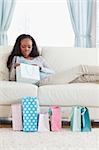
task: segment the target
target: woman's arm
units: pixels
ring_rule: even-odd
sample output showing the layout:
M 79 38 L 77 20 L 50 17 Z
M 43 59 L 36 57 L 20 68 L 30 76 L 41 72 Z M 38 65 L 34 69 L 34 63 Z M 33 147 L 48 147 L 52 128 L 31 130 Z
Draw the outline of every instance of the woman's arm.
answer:
M 55 72 L 49 65 L 45 59 L 41 56 L 40 55 L 42 63 L 41 71 L 47 73 L 52 74 L 56 73 Z

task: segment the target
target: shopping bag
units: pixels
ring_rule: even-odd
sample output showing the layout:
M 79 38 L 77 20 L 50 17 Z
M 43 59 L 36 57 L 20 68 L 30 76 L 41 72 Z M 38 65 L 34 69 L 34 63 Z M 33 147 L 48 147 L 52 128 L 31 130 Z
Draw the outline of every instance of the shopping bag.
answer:
M 71 117 L 70 122 L 70 127 L 72 131 L 80 131 L 82 132 L 87 131 L 85 132 L 91 131 L 91 122 L 89 114 L 89 111 L 87 107 L 78 106 L 74 106 L 72 109 Z
M 33 84 L 37 83 L 40 79 L 40 77 L 39 66 L 32 65 L 21 63 L 19 67 L 18 65 L 16 68 L 16 81 L 19 82 L 33 83 Z
M 40 113 L 39 115 L 38 128 L 38 132 L 43 132 L 50 131 L 49 126 L 49 117 L 48 113 Z
M 11 105 L 12 117 L 12 124 L 13 130 L 18 130 L 19 131 L 23 129 L 22 124 L 22 111 L 21 104 L 13 104 Z
M 61 127 L 61 110 L 59 106 L 51 106 L 48 111 L 49 111 L 50 119 L 51 131 L 60 131 Z
M 38 101 L 37 97 L 25 96 L 27 97 L 23 97 L 22 102 L 22 106 L 23 112 L 22 110 L 23 114 L 23 131 L 28 132 L 34 132 L 38 130 L 38 116 L 39 112 L 38 109 L 39 105 L 38 107 Z
M 81 107 L 79 106 L 74 106 L 72 109 L 70 123 L 70 127 L 72 131 L 81 131 Z
M 86 132 L 91 131 L 91 122 L 89 114 L 89 111 L 87 107 L 82 107 L 81 110 L 81 130 L 82 132 Z

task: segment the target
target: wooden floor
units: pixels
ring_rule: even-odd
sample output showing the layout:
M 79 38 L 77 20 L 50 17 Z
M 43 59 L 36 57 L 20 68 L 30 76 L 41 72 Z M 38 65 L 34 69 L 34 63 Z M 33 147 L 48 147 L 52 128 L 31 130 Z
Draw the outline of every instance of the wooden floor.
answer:
M 11 128 L 12 126 L 12 119 L 10 118 L 0 118 L 0 128 Z
M 1 126 L 0 124 L 0 128 L 12 128 L 12 125 L 8 125 L 2 124 Z
M 5 123 L 0 123 L 0 128 L 12 128 L 12 123 L 9 124 Z M 64 121 L 62 121 L 62 128 L 69 128 L 70 126 L 70 122 Z M 93 128 L 99 128 L 99 122 L 91 122 L 92 129 Z
M 62 126 L 63 128 L 67 128 L 70 127 L 70 122 L 64 121 L 62 121 Z M 93 122 L 92 120 L 91 124 L 92 128 L 99 128 L 99 122 Z

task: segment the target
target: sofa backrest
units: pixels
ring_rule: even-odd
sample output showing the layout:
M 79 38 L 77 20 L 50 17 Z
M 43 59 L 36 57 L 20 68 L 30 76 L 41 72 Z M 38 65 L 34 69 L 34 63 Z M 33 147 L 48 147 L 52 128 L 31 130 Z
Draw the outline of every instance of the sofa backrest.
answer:
M 47 61 L 53 69 L 57 72 L 59 72 L 75 66 L 78 65 L 82 64 L 93 65 L 97 65 L 98 63 L 98 49 L 96 48 L 81 48 L 59 47 L 42 47 L 42 55 Z
M 93 65 L 97 65 L 98 58 L 97 60 L 98 54 L 97 55 L 98 51 L 96 48 L 76 48 L 60 47 L 39 47 L 39 50 L 41 54 L 47 61 L 53 69 L 57 72 L 64 70 L 65 70 L 76 65 L 83 64 Z M 11 46 L 0 46 L 0 80 L 8 80 L 9 78 L 9 73 L 7 68 L 6 65 L 7 60 L 10 53 L 13 47 Z

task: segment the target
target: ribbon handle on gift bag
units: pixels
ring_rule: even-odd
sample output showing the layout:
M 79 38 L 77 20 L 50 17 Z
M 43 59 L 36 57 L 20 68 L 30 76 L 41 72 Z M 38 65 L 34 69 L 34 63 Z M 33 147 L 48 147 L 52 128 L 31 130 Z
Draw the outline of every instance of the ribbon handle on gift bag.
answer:
M 80 127 L 84 128 L 85 126 L 85 119 L 84 115 L 86 111 L 86 107 L 82 107 L 81 110 L 81 120 L 82 118 L 81 122 L 82 120 L 81 124 L 82 126 Z

